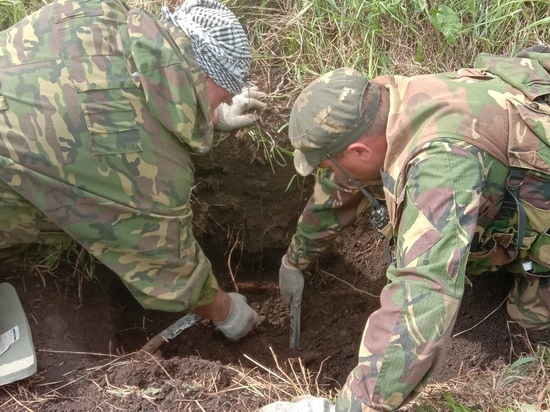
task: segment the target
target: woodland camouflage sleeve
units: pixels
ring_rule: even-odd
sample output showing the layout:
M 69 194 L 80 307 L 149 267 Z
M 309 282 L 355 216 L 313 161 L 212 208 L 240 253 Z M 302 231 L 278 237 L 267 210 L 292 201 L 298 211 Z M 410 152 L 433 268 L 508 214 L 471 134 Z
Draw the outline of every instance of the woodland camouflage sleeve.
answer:
M 381 294 L 381 308 L 370 316 L 361 341 L 358 366 L 352 371 L 336 402 L 336 411 L 387 411 L 394 410 L 413 399 L 425 385 L 441 358 L 451 332 L 463 293 L 464 279 L 469 249 L 476 226 L 484 170 L 474 155 L 458 147 L 439 142 L 424 149 L 409 165 L 404 202 L 398 228 L 395 263 L 386 271 L 389 282 Z
M 359 214 L 368 206 L 368 202 L 361 193 L 356 186 L 352 185 L 346 180 L 337 177 L 328 169 L 322 169 L 315 181 L 314 192 L 310 198 L 297 224 L 297 230 L 288 249 L 287 255 L 290 262 L 301 269 L 305 269 L 313 259 L 319 255 L 332 242 L 337 238 L 343 229 L 355 221 Z

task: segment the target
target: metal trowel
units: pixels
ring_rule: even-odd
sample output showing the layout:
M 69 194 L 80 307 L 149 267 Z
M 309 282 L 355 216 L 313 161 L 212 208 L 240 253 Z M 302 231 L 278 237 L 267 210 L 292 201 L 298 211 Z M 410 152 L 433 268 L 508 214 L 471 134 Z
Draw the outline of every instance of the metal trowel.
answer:
M 151 353 L 153 353 L 166 343 L 173 339 L 183 331 L 191 326 L 196 323 L 198 319 L 197 315 L 193 314 L 188 314 L 179 319 L 167 328 L 148 341 L 141 349 L 142 350 Z
M 301 305 L 296 306 L 291 302 L 290 309 L 290 349 L 297 349 L 300 344 L 300 332 L 301 310 Z

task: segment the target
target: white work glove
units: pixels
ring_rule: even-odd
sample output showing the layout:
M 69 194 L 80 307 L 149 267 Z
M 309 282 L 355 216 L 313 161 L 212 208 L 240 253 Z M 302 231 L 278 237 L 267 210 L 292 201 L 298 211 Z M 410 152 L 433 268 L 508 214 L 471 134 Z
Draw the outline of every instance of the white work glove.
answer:
M 228 131 L 253 124 L 257 119 L 256 115 L 252 113 L 244 113 L 251 109 L 257 109 L 261 110 L 265 109 L 266 104 L 257 99 L 265 98 L 266 94 L 260 91 L 257 86 L 252 86 L 250 87 L 243 88 L 242 93 L 233 97 L 232 104 L 230 105 L 223 103 L 220 104 L 217 109 L 218 113 L 218 122 L 215 128 L 222 131 Z
M 258 412 L 335 412 L 335 407 L 328 399 L 315 397 L 309 395 L 295 398 L 291 402 L 279 401 L 267 405 L 258 410 Z
M 285 302 L 289 304 L 292 303 L 296 307 L 300 306 L 302 301 L 302 296 L 304 285 L 304 278 L 301 269 L 289 266 L 284 262 L 287 260 L 286 255 L 282 258 L 281 266 L 279 272 L 279 286 L 281 294 Z
M 244 296 L 234 292 L 228 294 L 231 300 L 231 306 L 226 319 L 220 322 L 213 322 L 227 338 L 233 341 L 238 340 L 248 334 L 259 321 L 259 315 L 248 305 Z

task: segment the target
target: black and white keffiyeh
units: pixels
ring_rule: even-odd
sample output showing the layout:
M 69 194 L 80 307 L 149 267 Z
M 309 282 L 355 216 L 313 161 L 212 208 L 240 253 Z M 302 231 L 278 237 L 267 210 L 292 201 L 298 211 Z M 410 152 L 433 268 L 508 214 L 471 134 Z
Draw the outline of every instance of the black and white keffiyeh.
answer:
M 251 59 L 250 46 L 245 31 L 233 12 L 216 0 L 187 0 L 171 14 L 167 8 L 163 8 L 164 18 L 169 18 L 186 33 L 190 40 L 197 61 L 206 73 L 219 85 L 235 95 L 240 94 L 243 87 L 250 85 L 249 76 Z

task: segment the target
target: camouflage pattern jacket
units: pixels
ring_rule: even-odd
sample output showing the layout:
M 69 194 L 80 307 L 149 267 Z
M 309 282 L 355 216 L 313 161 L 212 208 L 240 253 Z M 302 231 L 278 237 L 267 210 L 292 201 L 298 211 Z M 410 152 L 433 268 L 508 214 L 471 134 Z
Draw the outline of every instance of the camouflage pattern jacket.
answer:
M 143 10 L 131 10 L 120 0 L 55 0 L 0 34 L 0 249 L 14 244 L 36 242 L 46 243 L 74 238 L 120 277 L 143 307 L 159 310 L 181 311 L 210 302 L 217 287 L 210 265 L 192 235 L 190 198 L 194 169 L 190 159 L 189 148 L 201 154 L 211 149 L 213 125 L 205 87 L 205 74 L 194 58 L 190 41 L 183 31 L 172 23 L 159 21 Z
M 550 95 L 550 76 L 542 65 L 550 66 L 550 54 L 533 53 L 520 59 L 480 55 L 475 69 L 463 69 L 456 72 L 408 78 L 392 76 L 386 86 L 390 93 L 390 111 L 387 131 L 388 149 L 382 175 L 383 187 L 395 238 L 395 260 L 387 270 L 388 284 L 381 293 L 381 308 L 369 317 L 360 346 L 358 366 L 351 373 L 337 400 L 336 411 L 395 410 L 414 398 L 422 389 L 440 361 L 454 324 L 463 293 L 466 273 L 475 274 L 494 270 L 505 265 L 512 272 L 521 273 L 523 259 L 535 261 L 535 272 L 545 273 L 550 266 L 550 213 L 548 205 L 550 198 L 550 107 L 547 100 Z M 289 257 L 303 268 L 348 224 L 352 222 L 364 203 L 357 191 L 321 175 L 313 196 L 300 219 L 297 232 L 289 249 Z M 522 244 L 517 246 L 518 215 L 515 204 L 506 202 L 509 165 L 527 169 L 519 194 L 527 216 Z

